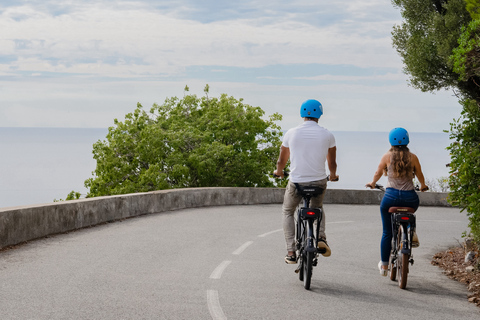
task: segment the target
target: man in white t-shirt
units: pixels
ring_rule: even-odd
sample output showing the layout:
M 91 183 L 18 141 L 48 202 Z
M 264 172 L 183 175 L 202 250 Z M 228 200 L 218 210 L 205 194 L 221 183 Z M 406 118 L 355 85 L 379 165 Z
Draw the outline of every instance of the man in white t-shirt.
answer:
M 319 186 L 324 190 L 321 194 L 311 199 L 310 207 L 322 208 L 322 218 L 319 229 L 319 236 L 318 247 L 324 256 L 330 256 L 331 251 L 326 241 L 325 228 L 325 215 L 323 211 L 323 200 L 327 184 L 327 174 L 324 162 L 328 163 L 330 181 L 338 181 L 336 158 L 336 145 L 334 136 L 326 129 L 318 125 L 318 121 L 323 112 L 323 107 L 319 101 L 311 99 L 304 102 L 301 107 L 300 114 L 304 121 L 300 126 L 291 129 L 285 134 L 274 174 L 281 177 L 285 176 L 283 171 L 290 158 L 290 178 L 286 189 L 282 208 L 283 216 L 283 226 L 287 248 L 286 263 L 293 264 L 297 262 L 295 243 L 295 231 L 294 212 L 301 200 L 301 196 L 297 194 L 295 184 L 302 186 Z

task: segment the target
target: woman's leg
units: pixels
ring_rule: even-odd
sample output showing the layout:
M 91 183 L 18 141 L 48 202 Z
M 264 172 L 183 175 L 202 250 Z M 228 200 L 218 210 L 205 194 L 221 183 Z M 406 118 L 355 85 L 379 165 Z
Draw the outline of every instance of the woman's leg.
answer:
M 396 191 L 390 188 L 387 189 L 380 205 L 380 209 L 382 221 L 382 226 L 383 230 L 382 235 L 380 247 L 381 259 L 382 265 L 386 267 L 388 265 L 391 248 L 392 234 L 393 236 L 392 230 L 391 215 L 388 211 L 390 207 L 394 206 L 396 201 Z

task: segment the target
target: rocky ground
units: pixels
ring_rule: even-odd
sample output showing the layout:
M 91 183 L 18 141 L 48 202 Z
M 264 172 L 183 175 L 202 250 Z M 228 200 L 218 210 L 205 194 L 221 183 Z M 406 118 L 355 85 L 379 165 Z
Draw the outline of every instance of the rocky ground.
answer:
M 440 252 L 434 255 L 431 262 L 432 264 L 440 267 L 448 277 L 465 284 L 468 289 L 468 301 L 473 303 L 480 307 L 480 270 L 475 269 L 476 261 L 478 262 L 479 257 L 478 252 L 478 247 L 476 251 L 477 253 L 473 261 L 465 262 L 465 249 L 459 246 L 448 250 L 444 252 Z

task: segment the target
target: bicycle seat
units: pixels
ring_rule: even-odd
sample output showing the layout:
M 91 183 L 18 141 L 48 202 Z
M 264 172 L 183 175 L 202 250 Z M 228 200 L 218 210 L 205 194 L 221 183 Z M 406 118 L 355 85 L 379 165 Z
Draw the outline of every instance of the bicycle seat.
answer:
M 297 193 L 303 196 L 315 196 L 323 193 L 324 189 L 320 187 L 316 186 L 301 186 L 297 184 L 296 183 L 296 187 Z
M 414 208 L 408 207 L 390 207 L 389 209 L 389 213 L 415 213 L 416 210 Z

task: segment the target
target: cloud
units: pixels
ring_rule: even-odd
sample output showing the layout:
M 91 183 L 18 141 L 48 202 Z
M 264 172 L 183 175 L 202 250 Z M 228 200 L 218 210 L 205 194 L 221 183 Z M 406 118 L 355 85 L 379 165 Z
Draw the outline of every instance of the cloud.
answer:
M 447 124 L 458 107 L 449 107 L 456 101 L 445 93 L 435 96 L 417 92 L 407 86 L 406 77 L 401 74 L 402 62 L 392 47 L 390 33 L 393 25 L 400 22 L 400 15 L 390 2 L 381 0 L 291 1 L 165 0 L 122 1 L 114 0 L 32 0 L 19 2 L 5 0 L 0 5 L 0 92 L 2 99 L 0 106 L 0 126 L 70 126 L 105 127 L 132 110 L 138 101 L 147 106 L 173 96 L 182 96 L 185 84 L 200 96 L 206 83 L 210 85 L 212 95 L 224 93 L 245 99 L 246 103 L 261 107 L 269 114 L 276 112 L 284 114 L 283 127 L 288 128 L 298 123 L 297 105 L 307 98 L 319 98 L 325 105 L 327 111 L 324 118 L 334 130 L 365 130 L 365 124 L 375 118 L 380 131 L 383 121 L 388 130 L 391 121 L 403 119 L 418 127 L 417 131 L 441 131 L 441 120 Z M 433 123 L 423 124 L 421 111 L 433 105 L 442 110 L 444 117 Z M 388 110 L 395 110 L 407 106 L 410 112 L 392 117 Z
M 20 60 L 12 66 L 18 71 L 36 66 L 29 64 L 22 67 L 22 63 L 36 59 L 45 61 L 42 70 L 56 72 L 58 65 L 64 65 L 63 72 L 78 73 L 91 73 L 94 68 L 99 73 L 109 72 L 110 68 L 100 69 L 99 64 L 111 64 L 111 57 L 118 57 L 118 74 L 133 76 L 138 75 L 173 74 L 191 65 L 215 65 L 245 67 L 260 67 L 268 65 L 300 63 L 349 64 L 356 66 L 390 66 L 399 61 L 392 60 L 388 26 L 385 22 L 355 22 L 317 26 L 285 14 L 276 20 L 265 14 L 255 18 L 226 19 L 205 23 L 201 21 L 180 19 L 175 12 L 150 9 L 147 3 L 122 3 L 113 9 L 106 4 L 88 3 L 74 6 L 64 14 L 56 15 L 31 6 L 12 7 L 3 11 L 0 18 L 7 31 L 1 42 L 7 44 L 0 49 L 0 56 L 16 54 Z M 359 30 L 387 30 L 381 36 L 359 37 Z M 181 12 L 198 11 L 199 6 Z M 149 68 L 138 67 L 138 60 Z M 236 9 L 225 5 L 226 12 Z M 294 11 L 293 15 L 307 14 Z M 85 59 L 95 61 L 90 63 L 84 63 Z M 120 66 L 130 64 L 130 69 Z

